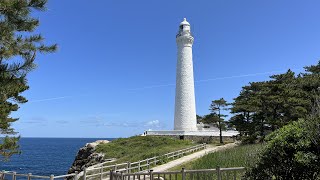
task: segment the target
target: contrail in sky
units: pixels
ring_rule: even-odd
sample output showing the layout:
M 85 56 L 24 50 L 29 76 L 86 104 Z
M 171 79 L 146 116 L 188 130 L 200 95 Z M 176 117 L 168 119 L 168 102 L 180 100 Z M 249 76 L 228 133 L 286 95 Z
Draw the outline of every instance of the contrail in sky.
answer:
M 252 74 L 238 75 L 234 76 L 222 77 L 215 78 L 202 80 L 194 81 L 197 82 L 204 82 L 218 80 L 229 79 L 236 78 L 247 77 L 254 76 L 263 75 L 276 73 L 283 72 L 283 69 L 282 71 L 278 70 L 280 71 L 272 71 L 268 72 L 256 73 Z M 298 70 L 302 70 L 300 69 L 290 69 L 293 71 Z M 285 71 L 287 71 L 286 69 Z
M 62 99 L 74 97 L 72 96 L 60 96 L 62 97 L 57 97 L 42 99 L 34 100 L 28 101 L 31 102 L 38 102 L 49 101 Z
M 218 80 L 231 79 L 235 78 L 250 77 L 254 76 L 270 74 L 282 72 L 286 71 L 288 70 L 277 70 L 279 71 L 274 71 L 258 73 L 251 74 L 239 75 L 231 76 L 221 77 L 206 79 L 200 80 L 196 80 L 195 83 L 200 83 L 205 82 Z M 133 91 L 138 90 L 148 89 L 160 87 L 175 86 L 175 84 L 165 84 L 163 85 L 157 85 L 147 86 L 139 88 L 130 89 L 128 89 Z M 292 71 L 301 70 L 301 68 L 296 68 L 298 69 L 291 69 Z
M 221 77 L 207 79 L 199 80 L 195 81 L 195 83 L 200 83 L 212 81 L 219 80 L 229 79 L 247 77 L 251 77 L 256 76 L 270 74 L 283 72 L 288 70 L 277 70 L 279 71 L 274 71 L 258 73 L 248 74 L 231 76 Z M 129 89 L 131 91 L 141 90 L 155 88 L 173 86 L 175 86 L 175 84 L 171 83 L 173 84 L 167 84 L 157 85 L 147 86 L 139 88 Z M 56 100 L 70 98 L 75 97 L 73 96 L 59 96 L 61 97 L 57 97 L 42 99 L 28 101 L 31 102 L 42 102 Z M 290 69 L 293 71 L 302 70 L 301 68 L 297 69 Z

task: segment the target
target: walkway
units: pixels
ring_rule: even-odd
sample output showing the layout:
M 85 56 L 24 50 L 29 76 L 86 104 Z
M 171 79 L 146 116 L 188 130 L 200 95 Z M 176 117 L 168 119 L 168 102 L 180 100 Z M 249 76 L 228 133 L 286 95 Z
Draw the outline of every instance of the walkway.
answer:
M 174 167 L 178 166 L 182 164 L 199 158 L 209 153 L 210 153 L 227 149 L 237 146 L 237 143 L 232 143 L 228 144 L 220 146 L 207 145 L 207 148 L 205 149 L 183 157 L 169 162 L 165 164 L 152 168 L 154 172 L 157 172 L 166 171 Z

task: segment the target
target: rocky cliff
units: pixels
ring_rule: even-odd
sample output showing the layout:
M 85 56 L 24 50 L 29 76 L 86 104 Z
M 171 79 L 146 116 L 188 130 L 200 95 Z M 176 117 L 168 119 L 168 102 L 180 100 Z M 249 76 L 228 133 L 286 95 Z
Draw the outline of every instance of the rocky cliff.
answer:
M 104 162 L 104 154 L 100 153 L 96 153 L 95 150 L 96 146 L 99 144 L 109 143 L 109 141 L 105 140 L 100 140 L 90 143 L 88 143 L 83 147 L 79 150 L 71 167 L 68 172 L 68 174 L 74 173 L 76 171 L 80 172 L 83 171 L 84 167 L 88 167 L 93 165 L 96 164 Z

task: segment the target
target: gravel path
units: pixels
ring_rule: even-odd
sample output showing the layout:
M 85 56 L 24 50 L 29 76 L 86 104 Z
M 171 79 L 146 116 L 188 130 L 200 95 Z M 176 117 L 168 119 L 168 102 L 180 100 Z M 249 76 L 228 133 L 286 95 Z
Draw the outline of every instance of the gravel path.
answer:
M 182 164 L 199 158 L 209 153 L 219 151 L 237 146 L 237 144 L 235 143 L 232 143 L 228 144 L 220 146 L 213 146 L 207 145 L 207 148 L 205 149 L 194 153 L 180 158 L 169 162 L 165 164 L 152 168 L 154 172 L 157 172 L 166 171 L 174 167 L 178 166 Z

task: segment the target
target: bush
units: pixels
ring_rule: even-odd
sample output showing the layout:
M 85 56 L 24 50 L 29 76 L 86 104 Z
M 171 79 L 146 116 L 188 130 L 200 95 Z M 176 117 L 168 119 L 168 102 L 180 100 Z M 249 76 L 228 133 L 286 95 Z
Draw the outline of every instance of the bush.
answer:
M 256 166 L 248 170 L 245 175 L 244 179 L 289 179 L 293 180 L 298 179 L 320 179 L 319 172 L 320 174 L 320 146 L 319 142 L 320 138 L 319 132 L 320 117 L 314 118 L 311 117 L 305 120 L 299 120 L 280 129 L 272 133 L 266 138 L 267 144 L 260 157 Z
M 255 135 L 251 135 L 247 136 L 242 136 L 241 139 L 241 144 L 245 145 L 248 144 L 255 144 L 257 141 L 257 136 Z

